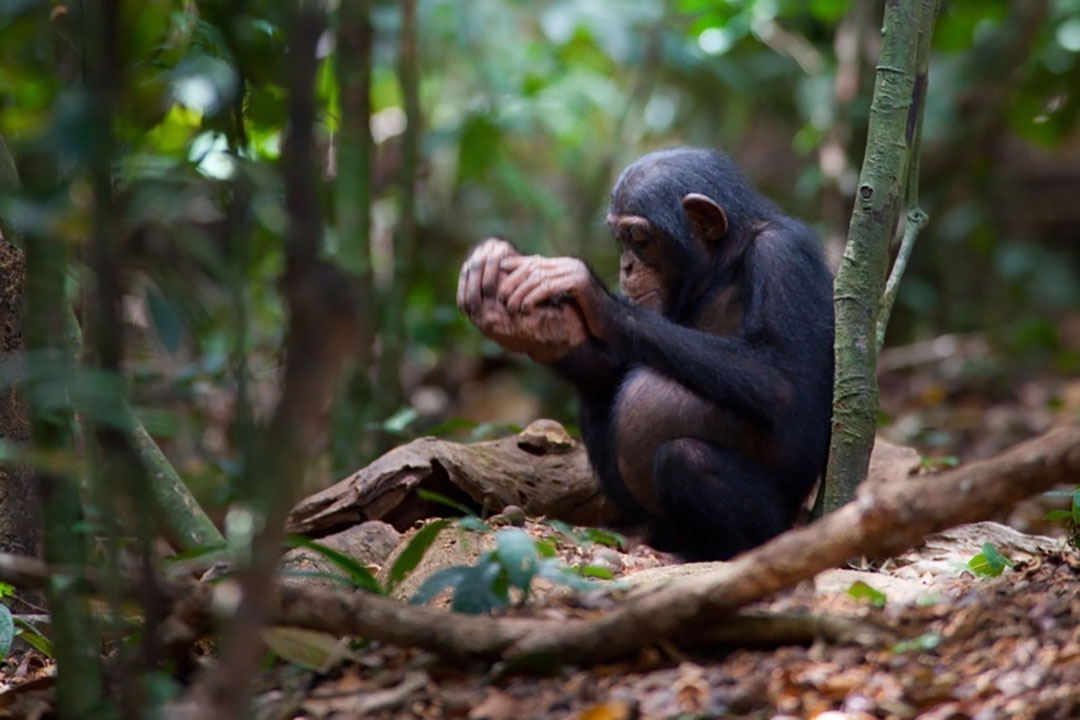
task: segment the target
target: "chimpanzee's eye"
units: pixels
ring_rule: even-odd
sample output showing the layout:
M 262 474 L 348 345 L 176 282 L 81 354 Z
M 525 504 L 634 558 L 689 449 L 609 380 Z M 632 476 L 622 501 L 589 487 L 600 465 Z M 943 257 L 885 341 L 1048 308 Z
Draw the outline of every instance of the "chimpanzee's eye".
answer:
M 650 233 L 644 227 L 633 227 L 628 234 L 629 242 L 632 249 L 639 252 L 645 251 L 651 243 L 652 237 Z

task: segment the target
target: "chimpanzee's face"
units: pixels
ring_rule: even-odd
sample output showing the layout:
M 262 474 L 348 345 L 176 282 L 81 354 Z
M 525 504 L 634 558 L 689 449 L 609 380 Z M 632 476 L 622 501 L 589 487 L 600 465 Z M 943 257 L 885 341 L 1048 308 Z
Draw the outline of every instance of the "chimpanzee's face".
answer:
M 671 290 L 676 279 L 666 261 L 671 252 L 662 246 L 671 240 L 644 217 L 630 215 L 608 216 L 608 224 L 621 248 L 619 285 L 621 293 L 634 304 L 658 312 L 663 312 L 672 294 Z

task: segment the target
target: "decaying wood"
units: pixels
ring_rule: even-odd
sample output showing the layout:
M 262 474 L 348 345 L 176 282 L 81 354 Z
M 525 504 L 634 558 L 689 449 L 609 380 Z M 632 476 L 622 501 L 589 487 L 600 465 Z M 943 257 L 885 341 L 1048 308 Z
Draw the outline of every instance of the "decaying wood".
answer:
M 704 576 L 677 582 L 635 599 L 599 618 L 586 620 L 549 620 L 475 617 L 449 614 L 428 608 L 406 606 L 382 597 L 323 589 L 280 588 L 274 599 L 274 622 L 425 648 L 446 654 L 506 658 L 541 654 L 572 662 L 598 662 L 624 655 L 662 640 L 675 638 L 723 617 L 858 554 L 888 556 L 920 543 L 925 535 L 956 525 L 989 518 L 1021 499 L 1080 474 L 1080 427 L 1068 426 L 1022 444 L 990 460 L 973 463 L 939 475 L 912 478 L 905 482 L 865 484 L 856 500 L 814 524 L 788 532 Z
M 414 489 L 421 487 L 452 495 L 463 493 L 481 508 L 496 512 L 508 505 L 518 505 L 529 515 L 556 518 L 580 525 L 600 525 L 613 522 L 617 516 L 614 508 L 601 492 L 582 446 L 573 440 L 561 425 L 551 420 L 536 420 L 516 436 L 468 445 L 431 438 L 422 438 L 393 450 L 342 481 L 299 502 L 288 515 L 287 530 L 316 537 L 366 520 L 382 520 L 403 531 L 419 518 L 435 516 L 447 510 L 416 499 Z

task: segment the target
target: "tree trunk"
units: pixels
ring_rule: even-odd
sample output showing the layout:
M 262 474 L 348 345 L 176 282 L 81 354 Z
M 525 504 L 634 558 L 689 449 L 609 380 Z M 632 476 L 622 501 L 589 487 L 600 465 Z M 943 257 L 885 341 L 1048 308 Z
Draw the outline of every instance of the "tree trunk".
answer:
M 823 495 L 824 511 L 834 510 L 853 498 L 856 485 L 865 477 L 875 434 L 879 395 L 876 380 L 876 346 L 879 310 L 889 264 L 889 248 L 898 220 L 906 176 L 925 93 L 925 84 L 916 83 L 919 32 L 930 33 L 934 16 L 924 17 L 923 3 L 912 1 L 887 3 L 883 27 L 884 40 L 877 68 L 866 150 L 845 251 L 835 288 L 836 332 L 835 342 L 836 372 L 830 455 Z

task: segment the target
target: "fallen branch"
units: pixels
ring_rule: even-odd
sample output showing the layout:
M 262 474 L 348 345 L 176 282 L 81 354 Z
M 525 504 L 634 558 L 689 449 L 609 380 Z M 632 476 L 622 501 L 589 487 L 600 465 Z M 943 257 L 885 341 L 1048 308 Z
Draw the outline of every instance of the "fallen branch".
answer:
M 1068 426 L 1022 444 L 994 458 L 937 475 L 897 483 L 865 484 L 855 501 L 811 525 L 788 532 L 706 576 L 674 583 L 633 601 L 595 620 L 544 620 L 458 616 L 427 608 L 404 606 L 384 598 L 319 589 L 280 589 L 273 606 L 277 623 L 416 646 L 448 654 L 507 658 L 536 654 L 548 654 L 565 662 L 598 662 L 615 658 L 702 626 L 859 554 L 886 557 L 918 544 L 924 536 L 960 524 L 987 519 L 1020 500 L 1080 474 L 1080 427 Z
M 1019 500 L 1080 475 L 1080 427 L 1069 425 L 1022 444 L 996 457 L 937 475 L 914 478 L 901 482 L 864 484 L 856 500 L 812 525 L 792 530 L 706 575 L 672 583 L 595 619 L 555 620 L 456 615 L 425 607 L 408 606 L 384 597 L 317 587 L 277 587 L 272 594 L 269 623 L 346 634 L 431 650 L 445 655 L 508 659 L 541 654 L 561 662 L 593 663 L 617 658 L 662 641 L 673 642 L 694 637 L 721 618 L 859 554 L 883 557 L 893 555 L 920 543 L 925 535 L 994 516 Z M 39 562 L 0 556 L 0 581 L 45 582 L 49 570 Z M 210 612 L 212 587 L 174 584 L 171 595 L 202 614 Z
M 299 502 L 288 515 L 287 530 L 315 537 L 368 520 L 383 520 L 404 532 L 416 520 L 446 511 L 416 497 L 414 491 L 419 486 L 443 493 L 461 492 L 478 506 L 497 513 L 508 505 L 519 505 L 529 516 L 544 516 L 582 525 L 603 525 L 616 521 L 615 509 L 603 495 L 582 446 L 574 441 L 562 426 L 551 420 L 536 420 L 517 435 L 468 445 L 424 437 L 395 449 L 340 482 Z

